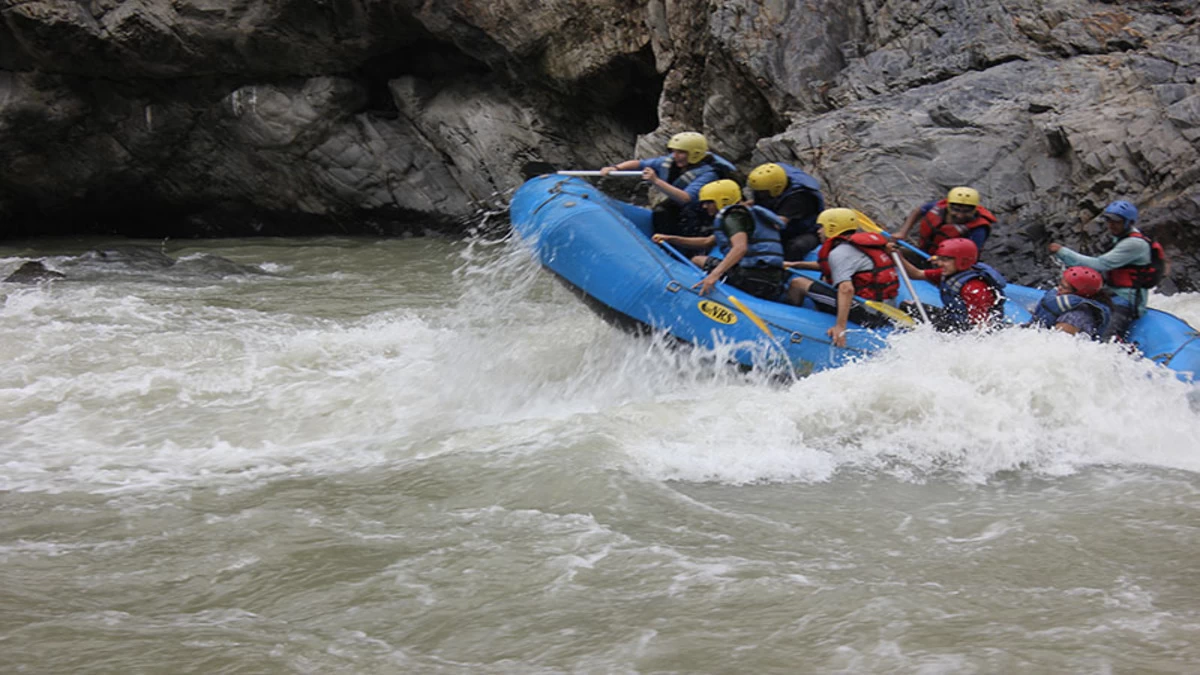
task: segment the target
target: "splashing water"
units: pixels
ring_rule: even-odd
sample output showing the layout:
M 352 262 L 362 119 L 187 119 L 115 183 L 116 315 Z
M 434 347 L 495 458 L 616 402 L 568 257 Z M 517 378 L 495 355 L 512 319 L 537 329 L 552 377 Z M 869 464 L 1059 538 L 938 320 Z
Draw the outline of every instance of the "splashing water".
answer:
M 956 338 L 922 330 L 896 335 L 881 354 L 788 384 L 725 366 L 730 351 L 682 349 L 666 336 L 632 337 L 601 322 L 511 240 L 479 237 L 466 242 L 334 239 L 199 242 L 172 256 L 219 255 L 260 272 L 89 268 L 86 278 L 0 289 L 0 532 L 6 665 L 35 672 L 152 671 L 168 660 L 191 670 L 278 670 L 284 672 L 722 672 L 794 669 L 806 672 L 969 672 L 1162 670 L 1200 665 L 1197 601 L 1187 562 L 1194 556 L 1200 420 L 1187 402 L 1191 389 L 1166 371 L 1107 346 L 1037 329 Z M 78 255 L 47 245 L 0 253 L 0 275 L 36 253 L 52 268 Z M 1153 304 L 1186 317 L 1200 313 L 1200 295 L 1153 299 Z

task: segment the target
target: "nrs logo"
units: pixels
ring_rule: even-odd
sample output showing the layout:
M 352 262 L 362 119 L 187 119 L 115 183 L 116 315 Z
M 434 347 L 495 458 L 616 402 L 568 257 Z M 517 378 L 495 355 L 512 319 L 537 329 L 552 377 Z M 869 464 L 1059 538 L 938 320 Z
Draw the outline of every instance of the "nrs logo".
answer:
M 733 311 L 718 303 L 707 300 L 703 300 L 697 305 L 702 314 L 719 323 L 728 325 L 736 323 L 737 317 Z

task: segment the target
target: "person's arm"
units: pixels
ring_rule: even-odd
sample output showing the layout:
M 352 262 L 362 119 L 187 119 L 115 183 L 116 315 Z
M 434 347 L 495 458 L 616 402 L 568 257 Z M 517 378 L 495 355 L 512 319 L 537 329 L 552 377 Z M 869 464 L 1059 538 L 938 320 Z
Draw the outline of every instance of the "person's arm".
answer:
M 1059 260 L 1069 266 L 1085 266 L 1103 272 L 1134 264 L 1138 264 L 1137 260 L 1146 258 L 1149 245 L 1142 240 L 1131 237 L 1125 237 L 1113 249 L 1099 256 L 1086 256 L 1056 242 L 1049 244 L 1050 252 Z
M 661 243 L 665 242 L 674 245 L 680 245 L 693 248 L 702 249 L 711 248 L 715 243 L 715 236 L 694 237 L 675 235 L 670 235 L 657 233 L 652 236 L 652 240 L 656 243 Z
M 801 220 L 818 215 L 818 202 L 816 196 L 806 191 L 795 191 L 777 200 L 772 211 L 786 224 L 794 220 Z
M 834 346 L 845 347 L 845 335 L 849 314 L 854 298 L 854 287 L 852 281 L 845 281 L 837 285 L 837 309 L 835 326 L 831 327 L 827 332 L 831 339 Z
M 920 269 L 907 260 L 902 254 L 900 257 L 905 273 L 910 279 L 927 280 L 926 270 Z M 888 243 L 886 246 L 887 251 L 893 254 L 900 253 L 899 247 L 894 241 Z M 899 234 L 895 235 L 899 240 L 901 238 Z
M 784 261 L 784 267 L 791 269 L 816 270 L 820 270 L 820 264 L 816 261 Z
M 610 166 L 602 167 L 600 170 L 602 175 L 607 175 L 612 171 L 617 170 L 622 171 L 635 170 L 641 168 L 641 160 L 635 159 L 630 159 Z
M 916 207 L 909 213 L 900 229 L 897 230 L 894 235 L 896 239 L 903 240 L 907 238 L 911 230 L 925 212 L 922 205 Z
M 715 284 L 733 267 L 738 264 L 748 250 L 748 235 L 743 232 L 737 232 L 730 237 L 730 249 L 718 265 L 703 279 L 692 287 L 700 287 L 700 295 L 707 295 Z
M 679 188 L 660 178 L 655 170 L 650 167 L 643 168 L 643 180 L 665 194 L 675 202 L 681 204 L 686 204 L 693 200 L 691 195 L 687 192 Z
M 982 252 L 987 239 L 990 234 L 990 226 L 979 226 L 981 227 L 972 228 L 968 230 L 965 236 L 974 243 L 975 243 L 978 251 Z

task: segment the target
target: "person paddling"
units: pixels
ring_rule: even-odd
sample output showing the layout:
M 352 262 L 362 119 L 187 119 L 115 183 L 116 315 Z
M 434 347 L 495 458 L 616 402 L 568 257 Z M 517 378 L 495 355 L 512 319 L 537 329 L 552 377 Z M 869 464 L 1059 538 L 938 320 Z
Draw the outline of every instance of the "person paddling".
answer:
M 607 175 L 615 170 L 642 170 L 643 179 L 667 198 L 654 207 L 653 232 L 691 237 L 706 236 L 705 229 L 711 221 L 699 206 L 699 192 L 706 184 L 736 174 L 736 167 L 729 161 L 709 151 L 708 141 L 702 133 L 687 131 L 673 135 L 667 143 L 668 155 L 650 159 L 629 159 L 601 169 L 601 175 Z
M 769 300 L 778 300 L 783 290 L 783 250 L 780 235 L 783 224 L 775 214 L 762 207 L 740 204 L 742 193 L 740 186 L 733 180 L 723 179 L 704 185 L 699 192 L 699 204 L 711 221 L 713 234 L 705 237 L 687 237 L 659 233 L 652 236 L 654 242 L 707 250 L 715 246 L 723 256 L 698 255 L 692 258 L 693 262 L 708 274 L 696 285 L 701 295 L 708 295 L 716 283 L 721 280 L 754 296 Z
M 786 224 L 782 235 L 786 261 L 802 261 L 808 253 L 820 245 L 816 218 L 826 208 L 818 181 L 807 173 L 796 167 L 781 163 L 767 163 L 758 166 L 748 175 L 747 186 L 751 189 L 754 204 L 771 210 Z
M 822 228 L 819 235 L 823 242 L 816 261 L 785 262 L 786 268 L 820 270 L 824 284 L 818 284 L 812 279 L 803 276 L 792 280 L 788 289 L 789 303 L 800 305 L 806 296 L 824 294 L 829 287 L 835 290 L 836 322 L 827 332 L 835 346 L 845 347 L 845 333 L 855 296 L 870 300 L 894 303 L 899 291 L 899 277 L 893 261 L 886 250 L 887 239 L 880 233 L 858 231 L 863 224 L 855 211 L 847 208 L 832 208 L 820 212 L 817 221 Z
M 978 260 L 978 249 L 973 241 L 963 238 L 943 240 L 936 248 L 931 260 L 935 265 L 935 269 L 923 270 L 901 257 L 906 273 L 912 279 L 922 279 L 938 286 L 943 306 L 940 311 L 933 311 L 931 321 L 937 330 L 949 332 L 965 331 L 977 328 L 991 328 L 1001 324 L 1004 316 L 1002 291 L 1008 282 L 997 270 Z M 888 242 L 889 252 L 898 252 L 899 246 L 894 242 Z
M 918 225 L 918 247 L 928 253 L 932 253 L 942 241 L 955 238 L 968 238 L 976 244 L 977 250 L 981 251 L 997 219 L 988 209 L 981 205 L 980 193 L 972 187 L 960 186 L 950 189 L 945 199 L 928 202 L 913 209 L 895 235 L 897 239 L 904 240 L 914 226 Z
M 1033 312 L 1033 324 L 1045 327 L 1050 327 L 1072 335 L 1081 333 L 1095 340 L 1100 340 L 1105 335 L 1112 317 L 1112 307 L 1111 296 L 1103 289 L 1104 281 L 1099 271 L 1083 266 L 1074 266 L 1065 269 L 1057 287 L 1046 292 Z
M 1138 209 L 1129 201 L 1119 200 L 1109 204 L 1101 215 L 1112 238 L 1110 248 L 1100 256 L 1086 256 L 1056 242 L 1049 244 L 1049 251 L 1059 260 L 1068 265 L 1086 266 L 1105 275 L 1108 288 L 1113 296 L 1113 317 L 1109 333 L 1123 339 L 1132 322 L 1145 313 L 1150 289 L 1158 285 L 1166 271 L 1167 264 L 1162 247 L 1135 227 L 1138 216 Z

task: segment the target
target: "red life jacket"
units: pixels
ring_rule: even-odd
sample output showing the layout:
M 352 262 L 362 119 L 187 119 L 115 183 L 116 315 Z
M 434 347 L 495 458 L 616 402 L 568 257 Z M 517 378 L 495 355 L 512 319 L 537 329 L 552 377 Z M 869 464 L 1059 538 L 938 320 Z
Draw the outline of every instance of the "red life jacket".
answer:
M 897 297 L 899 288 L 899 279 L 894 262 L 885 249 L 887 240 L 882 234 L 859 232 L 849 236 L 843 235 L 829 239 L 823 244 L 818 253 L 818 260 L 824 281 L 832 284 L 832 273 L 829 263 L 829 255 L 833 248 L 843 243 L 849 243 L 870 258 L 873 264 L 872 271 L 855 273 L 851 278 L 856 295 L 869 300 L 887 300 Z
M 932 252 L 943 240 L 966 237 L 969 230 L 981 227 L 989 228 L 998 220 L 989 210 L 982 206 L 976 206 L 976 217 L 964 225 L 956 225 L 946 221 L 946 214 L 948 206 L 948 200 L 942 199 L 921 218 L 919 229 L 919 247 L 928 252 Z
M 1118 288 L 1132 288 L 1147 289 L 1157 287 L 1165 273 L 1167 264 L 1164 249 L 1160 244 L 1140 232 L 1134 231 L 1125 236 L 1138 238 L 1149 243 L 1151 251 L 1151 262 L 1147 265 L 1130 265 L 1110 270 L 1107 274 L 1107 285 Z

